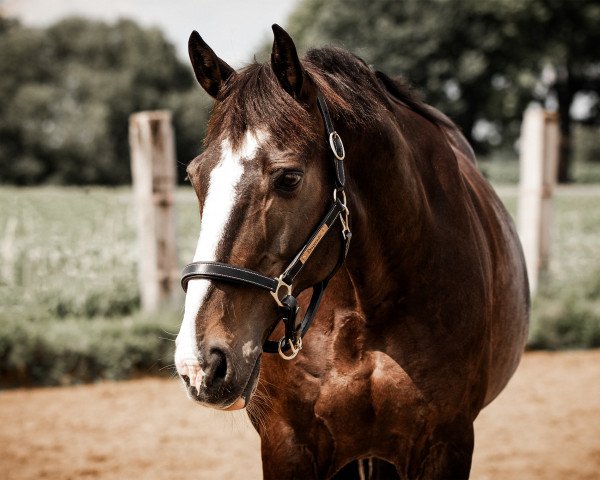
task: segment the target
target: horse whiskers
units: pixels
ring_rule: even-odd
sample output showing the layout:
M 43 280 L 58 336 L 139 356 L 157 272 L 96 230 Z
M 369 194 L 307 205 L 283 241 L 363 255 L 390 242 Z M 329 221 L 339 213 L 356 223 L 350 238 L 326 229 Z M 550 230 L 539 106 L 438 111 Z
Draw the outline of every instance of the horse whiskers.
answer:
M 178 333 L 176 333 L 170 332 L 164 329 L 161 329 L 163 333 L 168 334 L 166 335 L 170 335 L 174 337 L 177 337 Z
M 267 439 L 269 435 L 269 413 L 266 409 L 259 405 L 255 405 L 252 410 L 252 420 L 255 425 L 261 436 L 264 435 Z
M 173 362 L 172 364 L 168 364 L 163 366 L 160 368 L 159 367 L 159 371 L 162 371 L 167 369 L 171 369 L 173 371 L 171 372 L 177 373 L 175 364 Z
M 170 338 L 159 336 L 160 337 L 156 337 L 162 340 L 165 340 L 171 342 L 175 342 L 175 339 L 171 338 Z
M 267 403 L 272 404 L 272 399 L 270 395 L 269 395 L 267 391 L 261 383 L 260 382 L 257 386 L 256 390 L 252 398 L 253 400 L 256 399 L 262 401 L 269 402 Z
M 260 377 L 260 380 L 258 385 L 257 390 L 262 389 L 265 394 L 267 394 L 267 387 L 272 388 L 281 392 L 285 391 L 285 387 L 282 386 L 268 381 L 266 380 L 262 377 Z
M 275 412 L 271 403 L 264 403 L 260 400 L 258 401 L 250 403 L 247 408 L 252 415 L 261 425 L 264 429 L 266 426 L 264 422 L 265 420 L 275 413 Z
M 251 420 L 255 425 L 260 434 L 268 436 L 267 421 L 268 413 L 265 407 L 268 406 L 261 403 L 259 399 L 254 396 L 250 402 L 247 407 L 247 411 L 249 416 Z
M 256 391 L 250 400 L 248 407 L 249 411 L 254 415 L 256 412 L 257 418 L 262 418 L 266 416 L 268 410 L 272 413 L 274 413 L 273 405 L 273 401 L 271 397 L 262 388 L 261 390 L 260 383 Z

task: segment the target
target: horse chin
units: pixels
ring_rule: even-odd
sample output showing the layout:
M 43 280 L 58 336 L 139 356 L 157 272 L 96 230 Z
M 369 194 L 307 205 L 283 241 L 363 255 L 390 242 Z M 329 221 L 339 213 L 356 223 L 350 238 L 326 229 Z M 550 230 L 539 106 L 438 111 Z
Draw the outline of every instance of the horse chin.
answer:
M 247 407 L 258 385 L 259 373 L 260 372 L 261 356 L 259 355 L 256 361 L 247 383 L 242 392 L 240 396 L 236 399 L 229 406 L 219 408 L 223 411 L 230 411 L 239 410 Z
M 244 398 L 243 397 L 239 397 L 233 404 L 229 406 L 222 409 L 224 411 L 232 411 L 239 410 L 245 408 L 246 404 L 246 402 Z

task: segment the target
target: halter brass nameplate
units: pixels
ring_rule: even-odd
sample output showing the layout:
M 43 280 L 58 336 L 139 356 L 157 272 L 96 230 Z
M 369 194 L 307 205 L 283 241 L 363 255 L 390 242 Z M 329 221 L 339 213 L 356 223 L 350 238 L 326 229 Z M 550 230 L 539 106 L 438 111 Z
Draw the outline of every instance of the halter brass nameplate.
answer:
M 304 264 L 325 234 L 326 234 L 329 228 L 327 224 L 323 224 L 317 233 L 315 237 L 307 247 L 301 256 L 299 260 Z

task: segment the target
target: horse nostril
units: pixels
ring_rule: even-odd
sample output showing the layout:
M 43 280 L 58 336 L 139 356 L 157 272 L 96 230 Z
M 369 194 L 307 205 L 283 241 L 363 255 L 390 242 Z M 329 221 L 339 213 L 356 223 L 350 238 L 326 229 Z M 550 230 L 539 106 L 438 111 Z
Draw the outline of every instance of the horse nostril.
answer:
M 219 356 L 219 362 L 217 366 L 217 368 L 215 372 L 215 378 L 222 379 L 224 379 L 226 375 L 227 371 L 227 362 L 225 357 L 224 354 L 220 353 Z
M 206 374 L 206 385 L 213 385 L 223 382 L 227 374 L 227 359 L 225 353 L 221 349 L 213 348 L 208 359 L 208 366 Z

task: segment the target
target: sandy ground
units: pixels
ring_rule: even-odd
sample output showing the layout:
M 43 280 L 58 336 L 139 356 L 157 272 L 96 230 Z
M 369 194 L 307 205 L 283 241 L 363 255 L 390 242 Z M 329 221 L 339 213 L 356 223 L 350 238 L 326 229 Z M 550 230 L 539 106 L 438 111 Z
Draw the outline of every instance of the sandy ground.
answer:
M 261 478 L 259 439 L 242 412 L 227 414 L 197 407 L 187 400 L 179 383 L 174 380 L 149 378 L 141 380 L 64 388 L 0 391 L 0 479 L 232 479 Z M 472 479 L 600 479 L 600 350 L 584 352 L 550 353 L 530 353 L 526 355 L 516 375 L 501 396 L 479 416 L 476 422 L 476 441 Z

